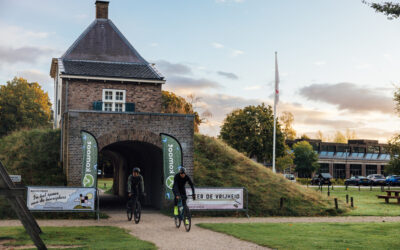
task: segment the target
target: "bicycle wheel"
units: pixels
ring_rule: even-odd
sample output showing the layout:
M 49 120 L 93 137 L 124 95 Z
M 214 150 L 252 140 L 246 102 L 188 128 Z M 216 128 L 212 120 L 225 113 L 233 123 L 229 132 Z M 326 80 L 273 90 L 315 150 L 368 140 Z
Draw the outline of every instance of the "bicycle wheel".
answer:
M 180 220 L 179 216 L 174 216 L 174 219 L 176 227 L 179 228 L 181 224 L 181 220 Z
M 187 232 L 189 232 L 191 228 L 191 216 L 189 208 L 186 205 L 184 208 L 184 212 L 183 219 L 185 228 Z
M 131 221 L 132 219 L 133 212 L 131 208 L 128 207 L 127 210 L 127 215 L 128 221 Z
M 141 216 L 141 206 L 140 202 L 137 202 L 136 205 L 134 216 L 135 225 L 136 224 L 138 224 L 140 220 Z

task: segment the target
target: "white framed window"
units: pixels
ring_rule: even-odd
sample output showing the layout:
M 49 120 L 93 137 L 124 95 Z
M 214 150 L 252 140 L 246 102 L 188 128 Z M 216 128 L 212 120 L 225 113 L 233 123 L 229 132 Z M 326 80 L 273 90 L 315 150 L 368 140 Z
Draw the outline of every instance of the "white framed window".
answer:
M 107 111 L 124 112 L 125 110 L 126 90 L 108 89 L 103 89 L 103 95 L 102 99 L 103 103 L 103 111 Z

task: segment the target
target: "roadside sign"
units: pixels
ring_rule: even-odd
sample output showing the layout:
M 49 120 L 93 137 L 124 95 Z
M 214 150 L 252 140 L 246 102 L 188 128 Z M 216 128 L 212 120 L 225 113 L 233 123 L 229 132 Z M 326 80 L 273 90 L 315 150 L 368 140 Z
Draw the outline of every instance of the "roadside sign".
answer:
M 95 206 L 96 188 L 68 187 L 36 187 L 28 186 L 27 199 L 27 205 L 29 210 L 36 211 L 83 211 L 91 212 L 95 210 Z
M 199 188 L 195 188 L 196 200 L 188 200 L 187 203 L 188 207 L 192 210 L 244 210 L 244 188 L 221 188 L 215 187 L 205 188 L 201 187 Z M 188 196 L 191 196 L 192 193 L 190 188 L 186 189 Z
M 20 183 L 21 181 L 21 175 L 9 175 L 12 181 L 12 182 L 16 183 Z

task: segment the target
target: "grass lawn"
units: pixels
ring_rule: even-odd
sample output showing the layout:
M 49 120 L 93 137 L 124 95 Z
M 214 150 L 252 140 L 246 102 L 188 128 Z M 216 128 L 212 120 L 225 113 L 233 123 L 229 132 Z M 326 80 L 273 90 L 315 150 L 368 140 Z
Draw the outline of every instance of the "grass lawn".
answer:
M 43 233 L 40 235 L 47 246 L 55 245 L 56 246 L 81 246 L 73 249 L 156 249 L 156 246 L 152 243 L 140 240 L 130 235 L 126 230 L 115 227 L 42 227 Z M 9 246 L 15 246 L 34 245 L 23 227 L 0 227 L 0 242 L 6 240 L 13 240 L 9 243 Z
M 98 186 L 97 184 L 98 188 L 99 188 L 105 191 L 105 193 L 110 194 L 112 194 L 113 179 L 111 178 L 99 178 L 98 181 Z
M 391 200 L 389 204 L 385 203 L 384 199 L 378 199 L 376 195 L 386 195 L 386 192 L 381 193 L 380 187 L 373 188 L 371 192 L 369 188 L 361 188 L 359 192 L 357 187 L 349 187 L 347 192 L 344 187 L 336 188 L 332 191 L 331 189 L 330 197 L 337 197 L 339 201 L 346 203 L 346 194 L 350 195 L 349 196 L 349 205 L 350 203 L 350 197 L 354 197 L 354 204 L 355 208 L 350 210 L 343 215 L 366 216 L 400 216 L 400 205 L 397 204 L 397 200 Z M 327 194 L 327 187 L 324 186 L 322 194 Z M 400 187 L 392 187 L 391 190 L 400 190 Z M 384 189 L 387 190 L 387 187 Z
M 201 224 L 198 226 L 220 232 L 267 247 L 281 249 L 347 249 L 351 250 L 356 249 L 400 249 L 400 242 L 397 237 L 400 233 L 400 223 L 295 223 L 291 224 L 285 223 L 264 223 L 232 224 L 229 223 L 225 224 Z

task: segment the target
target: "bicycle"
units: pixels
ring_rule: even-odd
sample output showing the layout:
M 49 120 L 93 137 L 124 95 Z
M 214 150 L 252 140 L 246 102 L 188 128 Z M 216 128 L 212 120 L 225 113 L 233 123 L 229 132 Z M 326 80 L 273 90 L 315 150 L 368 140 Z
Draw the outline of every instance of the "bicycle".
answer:
M 183 203 L 181 198 L 179 199 L 178 200 L 178 209 L 179 213 L 176 217 L 176 215 L 174 215 L 174 219 L 176 227 L 179 228 L 181 224 L 182 221 L 185 222 L 183 223 L 186 231 L 189 232 L 191 228 L 191 214 L 189 209 L 187 205 L 185 204 L 183 207 Z
M 136 202 L 135 211 L 132 210 L 132 206 L 130 205 L 131 201 L 132 200 L 128 200 L 127 207 L 127 213 L 128 221 L 131 221 L 133 215 L 135 224 L 138 224 L 140 220 L 141 216 L 141 205 L 139 199 L 137 199 Z

